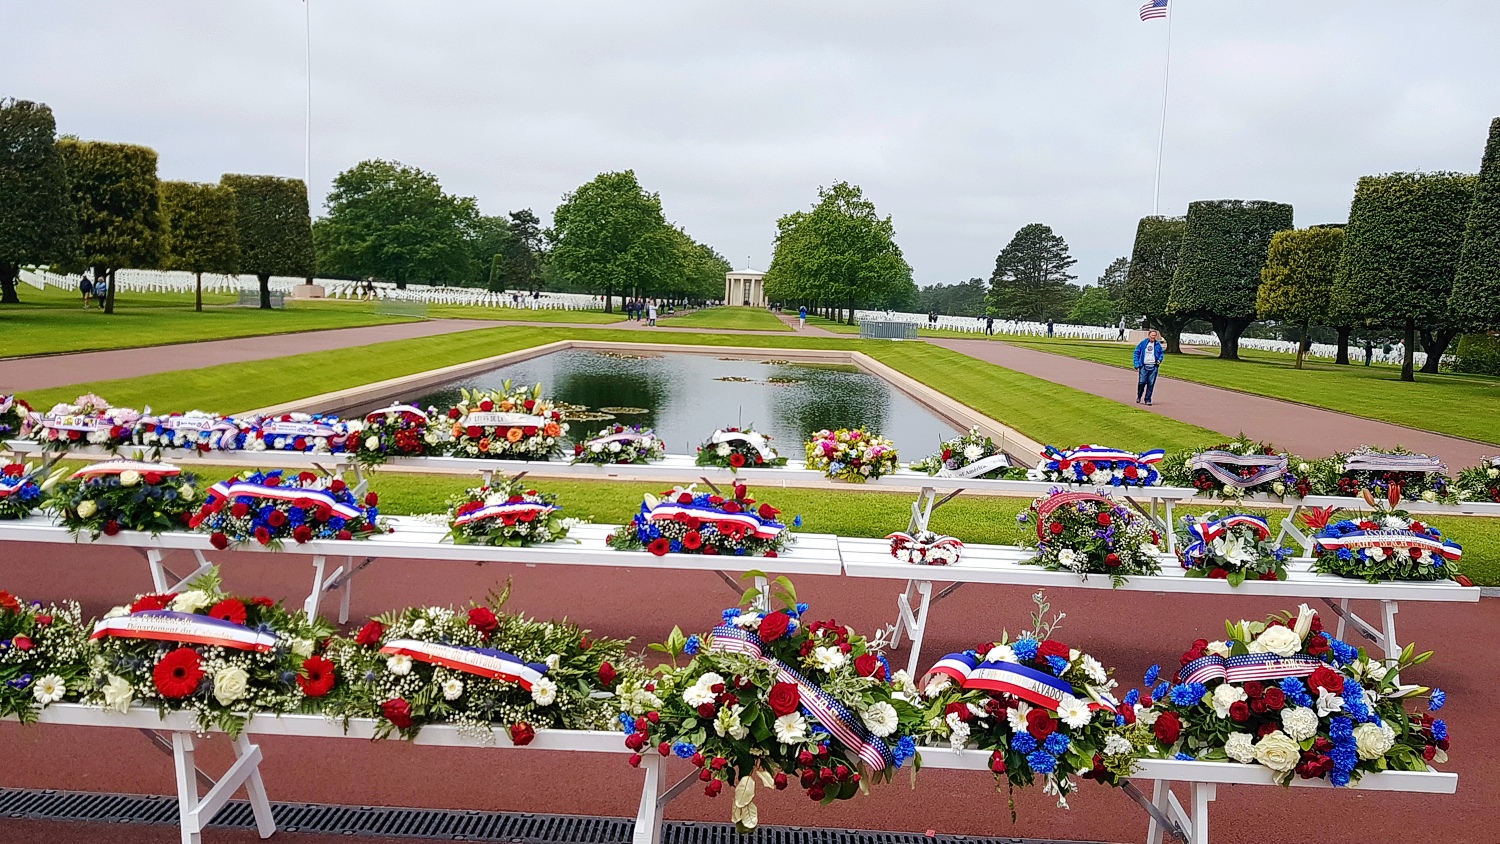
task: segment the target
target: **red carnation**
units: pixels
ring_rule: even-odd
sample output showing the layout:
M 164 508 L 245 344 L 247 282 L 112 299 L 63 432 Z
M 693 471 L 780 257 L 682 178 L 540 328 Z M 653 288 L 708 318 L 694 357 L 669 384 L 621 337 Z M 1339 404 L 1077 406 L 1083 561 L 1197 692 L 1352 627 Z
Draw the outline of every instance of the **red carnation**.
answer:
M 855 671 L 861 676 L 872 677 L 882 681 L 886 679 L 885 667 L 875 654 L 865 653 L 854 660 Z
M 102 528 L 102 532 L 108 536 L 113 536 L 119 533 L 121 529 L 121 526 L 118 521 L 110 520 L 105 522 Z
M 1060 522 L 1051 522 L 1049 529 L 1051 534 L 1055 536 L 1063 533 L 1065 528 Z
M 398 698 L 386 701 L 381 704 L 382 715 L 394 726 L 401 730 L 410 727 L 413 722 L 410 704 L 403 699 Z
M 1097 524 L 1102 527 L 1106 527 L 1110 525 L 1112 521 L 1111 514 L 1107 511 L 1100 511 L 1096 518 Z
M 287 517 L 285 513 L 278 509 L 274 509 L 267 515 L 267 523 L 274 528 L 279 528 L 285 525 L 287 521 Z
M 1324 666 L 1319 666 L 1308 679 L 1308 687 L 1314 691 L 1327 690 L 1335 694 L 1342 692 L 1344 687 L 1344 679 L 1342 675 Z
M 227 598 L 212 606 L 208 613 L 210 617 L 227 621 L 240 625 L 245 625 L 247 616 L 245 605 L 239 600 L 232 598 Z
M 601 664 L 598 671 L 599 680 L 602 686 L 607 688 L 612 686 L 617 678 L 617 670 L 607 661 Z
M 333 662 L 322 656 L 312 656 L 304 661 L 302 665 L 303 673 L 297 677 L 297 682 L 307 697 L 321 697 L 327 695 L 332 689 L 336 680 Z
M 777 716 L 783 716 L 796 712 L 800 705 L 800 691 L 797 683 L 777 682 L 772 687 L 767 697 L 767 703 Z
M 1153 726 L 1153 731 L 1156 737 L 1162 744 L 1169 745 L 1175 744 L 1181 733 L 1181 724 L 1179 718 L 1174 712 L 1161 712 Z
M 270 544 L 271 538 L 270 532 L 264 527 L 257 527 L 254 532 L 254 537 L 258 543 L 264 546 Z
M 689 530 L 683 537 L 681 541 L 684 548 L 691 550 L 698 550 L 702 545 L 702 535 L 696 530 Z
M 510 738 L 513 744 L 517 746 L 523 746 L 529 744 L 536 736 L 535 730 L 529 723 L 521 722 L 510 726 L 509 730 Z
M 1056 730 L 1057 723 L 1045 710 L 1038 708 L 1029 711 L 1026 716 L 1027 724 L 1027 731 L 1035 738 L 1040 741 L 1044 740 Z
M 167 699 L 179 699 L 187 697 L 197 690 L 204 676 L 201 657 L 191 648 L 179 647 L 165 655 L 155 667 L 153 671 L 153 678 L 158 692 Z
M 741 454 L 737 452 L 732 452 L 728 458 L 730 465 L 735 468 L 740 468 L 744 466 L 746 461 L 745 457 Z
M 143 479 L 147 485 L 158 485 L 163 481 L 163 477 L 159 472 L 149 471 L 143 474 Z
M 309 526 L 304 524 L 296 527 L 293 531 L 293 539 L 299 544 L 305 543 L 313 538 L 312 530 Z
M 790 617 L 782 612 L 775 612 L 767 615 L 760 620 L 758 632 L 762 640 L 769 642 L 782 638 L 787 634 L 790 628 Z
M 363 626 L 356 636 L 355 640 L 357 644 L 365 646 L 373 646 L 379 643 L 384 632 L 384 628 L 383 624 L 375 620 L 371 620 Z
M 656 556 L 665 556 L 670 550 L 670 541 L 664 537 L 659 537 L 647 545 L 647 550 L 652 554 Z

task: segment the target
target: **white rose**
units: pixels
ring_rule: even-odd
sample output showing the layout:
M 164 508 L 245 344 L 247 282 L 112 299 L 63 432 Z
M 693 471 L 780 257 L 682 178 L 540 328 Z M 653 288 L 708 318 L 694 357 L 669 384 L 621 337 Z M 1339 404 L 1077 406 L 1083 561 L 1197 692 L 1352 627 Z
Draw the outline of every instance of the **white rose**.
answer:
M 544 661 L 550 670 L 557 670 L 560 666 L 560 655 L 556 654 L 551 654 L 546 657 Z
M 1356 744 L 1357 755 L 1361 760 L 1370 761 L 1381 758 L 1394 746 L 1395 736 L 1394 731 L 1387 725 L 1378 725 L 1371 723 L 1364 723 L 1354 728 L 1353 734 Z
M 1299 473 L 1306 474 L 1310 470 L 1310 466 L 1307 462 L 1302 462 L 1298 464 L 1297 470 Z
M 171 602 L 169 608 L 175 612 L 193 613 L 203 608 L 210 606 L 212 599 L 204 590 L 190 590 L 178 594 Z
M 1287 487 L 1280 481 L 1273 483 L 1272 490 L 1276 495 L 1280 496 L 1285 494 Z
M 1281 718 L 1284 731 L 1295 741 L 1303 741 L 1311 738 L 1316 735 L 1319 721 L 1317 714 L 1311 708 L 1301 707 L 1288 707 L 1282 711 Z
M 364 444 L 366 449 L 373 451 L 378 449 L 380 444 L 378 436 L 372 435 L 365 440 Z
M 291 641 L 289 648 L 290 652 L 299 658 L 304 660 L 312 657 L 314 643 L 308 639 L 296 638 Z
M 1500 468 L 1493 467 L 1488 469 L 1486 474 L 1488 478 L 1493 479 L 1500 478 Z
M 84 500 L 79 503 L 77 510 L 78 516 L 83 519 L 91 518 L 97 511 L 97 504 L 92 500 Z
M 393 654 L 387 658 L 387 668 L 390 673 L 399 676 L 404 676 L 409 674 L 412 668 L 412 661 L 411 657 L 403 654 Z
M 1209 654 L 1225 658 L 1229 657 L 1231 652 L 1229 646 L 1224 641 L 1211 641 L 1205 650 Z
M 593 453 L 597 454 L 603 452 L 603 445 L 599 443 L 595 443 L 591 445 L 590 450 Z
M 1250 735 L 1245 733 L 1231 733 L 1226 740 L 1225 751 L 1230 758 L 1241 763 L 1251 763 L 1255 761 L 1255 754 L 1252 740 Z
M 178 489 L 178 494 L 181 500 L 186 501 L 192 501 L 196 495 L 196 491 L 193 486 L 185 484 Z
M 1230 708 L 1233 703 L 1246 700 L 1248 696 L 1242 689 L 1230 683 L 1226 682 L 1216 687 L 1212 696 L 1212 704 L 1216 715 L 1221 718 L 1228 718 Z
M 1302 639 L 1295 631 L 1282 625 L 1270 626 L 1256 638 L 1248 647 L 1249 653 L 1272 653 L 1284 657 L 1290 657 L 1301 649 Z
M 213 677 L 214 697 L 221 704 L 227 706 L 244 697 L 248 690 L 248 674 L 242 669 L 236 666 L 229 666 L 219 670 Z
M 1300 759 L 1301 750 L 1298 744 L 1278 729 L 1266 735 L 1254 746 L 1254 755 L 1257 762 L 1279 773 L 1285 773 L 1294 769 Z
M 429 622 L 424 618 L 417 618 L 411 626 L 411 632 L 415 635 L 421 634 L 426 631 Z
M 117 675 L 109 674 L 106 682 L 101 690 L 104 698 L 104 710 L 122 713 L 128 710 L 134 698 L 133 690 L 129 682 Z
M 531 692 L 533 702 L 540 706 L 548 706 L 555 702 L 557 695 L 557 686 L 555 682 L 543 676 L 534 682 Z
M 616 453 L 620 452 L 622 448 L 621 444 L 617 441 L 612 441 L 608 446 L 610 453 Z
M 1424 502 L 1435 502 L 1437 498 L 1436 492 L 1429 490 L 1422 493 L 1421 497 Z
M 456 678 L 450 678 L 442 682 L 441 688 L 444 699 L 448 701 L 453 701 L 460 697 L 463 693 L 464 689 L 464 685 L 462 681 Z
M 141 476 L 139 472 L 132 470 L 126 470 L 120 473 L 119 478 L 121 486 L 126 487 L 131 487 L 139 484 L 141 480 Z

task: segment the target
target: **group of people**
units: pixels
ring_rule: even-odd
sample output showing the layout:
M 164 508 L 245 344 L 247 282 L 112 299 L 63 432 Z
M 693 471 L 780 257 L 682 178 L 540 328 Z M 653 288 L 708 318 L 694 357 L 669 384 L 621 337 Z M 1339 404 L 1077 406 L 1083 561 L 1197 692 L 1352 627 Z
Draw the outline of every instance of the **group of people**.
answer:
M 96 301 L 101 310 L 105 307 L 109 288 L 109 279 L 106 273 L 99 271 L 94 279 L 90 279 L 87 273 L 84 273 L 79 283 L 79 288 L 81 295 L 84 309 L 88 308 L 91 299 Z
M 623 306 L 628 319 L 634 321 L 646 320 L 649 326 L 655 326 L 658 317 L 659 305 L 657 300 L 637 299 L 626 300 Z

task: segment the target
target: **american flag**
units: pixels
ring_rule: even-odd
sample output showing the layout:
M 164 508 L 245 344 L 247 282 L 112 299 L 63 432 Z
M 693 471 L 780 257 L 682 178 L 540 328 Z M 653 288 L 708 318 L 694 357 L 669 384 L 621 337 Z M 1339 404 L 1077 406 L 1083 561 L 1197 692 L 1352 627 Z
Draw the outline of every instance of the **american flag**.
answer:
M 1152 0 L 1140 8 L 1140 17 L 1142 21 L 1164 18 L 1168 15 L 1168 4 L 1169 0 Z

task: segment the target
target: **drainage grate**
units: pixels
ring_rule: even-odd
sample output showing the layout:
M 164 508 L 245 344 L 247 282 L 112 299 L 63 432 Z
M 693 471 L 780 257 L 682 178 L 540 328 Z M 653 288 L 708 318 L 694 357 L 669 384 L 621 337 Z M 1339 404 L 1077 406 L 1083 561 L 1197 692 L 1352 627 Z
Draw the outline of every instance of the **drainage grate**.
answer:
M 280 831 L 396 838 L 505 842 L 509 844 L 631 844 L 633 819 L 453 810 L 282 803 L 274 803 L 273 813 Z M 177 824 L 177 804 L 174 797 L 20 789 L 0 789 L 0 818 L 60 821 L 150 824 Z M 761 827 L 750 835 L 741 835 L 730 824 L 667 822 L 663 830 L 663 844 L 1083 844 L 1012 838 L 989 838 L 792 827 Z M 234 829 L 254 829 L 254 820 L 248 802 L 231 800 L 211 825 Z

